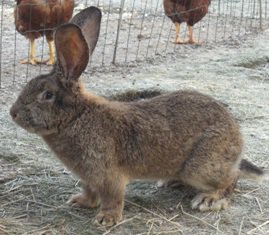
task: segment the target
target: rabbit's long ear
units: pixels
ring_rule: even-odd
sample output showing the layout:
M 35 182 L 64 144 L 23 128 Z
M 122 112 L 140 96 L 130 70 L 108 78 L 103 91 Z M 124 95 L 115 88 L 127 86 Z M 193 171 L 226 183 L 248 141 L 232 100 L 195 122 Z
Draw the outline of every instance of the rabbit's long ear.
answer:
M 55 36 L 55 42 L 57 57 L 57 61 L 60 71 L 64 74 L 65 79 L 70 80 L 77 80 L 85 69 L 88 63 L 89 59 L 89 49 L 86 41 L 83 35 L 79 26 L 69 23 L 59 27 L 56 31 Z
M 88 44 L 89 50 L 89 54 L 91 55 L 96 45 L 99 36 L 101 19 L 102 15 L 100 10 L 98 8 L 94 7 L 89 7 L 83 10 L 72 18 L 71 23 L 78 25 L 81 29 L 84 36 Z

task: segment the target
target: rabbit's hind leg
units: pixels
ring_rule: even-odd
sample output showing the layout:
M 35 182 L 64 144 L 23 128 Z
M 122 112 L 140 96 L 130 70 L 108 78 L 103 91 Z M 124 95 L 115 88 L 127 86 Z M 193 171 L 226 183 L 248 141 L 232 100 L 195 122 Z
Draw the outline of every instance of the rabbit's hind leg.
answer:
M 180 177 L 183 182 L 197 189 L 201 192 L 192 200 L 192 208 L 202 210 L 200 211 L 213 210 L 218 210 L 225 209 L 228 205 L 239 175 L 239 168 L 240 156 L 242 149 L 242 142 L 240 134 L 236 129 L 222 128 L 219 127 L 214 129 L 213 128 L 209 129 L 203 134 L 194 147 L 180 172 Z
M 225 189 L 221 189 L 211 192 L 202 192 L 197 194 L 191 202 L 191 205 L 192 209 L 197 209 L 201 211 L 210 211 L 208 210 L 214 211 L 218 211 L 227 208 L 230 202 L 230 199 L 235 187 L 237 179 L 235 179 L 233 183 L 226 188 Z

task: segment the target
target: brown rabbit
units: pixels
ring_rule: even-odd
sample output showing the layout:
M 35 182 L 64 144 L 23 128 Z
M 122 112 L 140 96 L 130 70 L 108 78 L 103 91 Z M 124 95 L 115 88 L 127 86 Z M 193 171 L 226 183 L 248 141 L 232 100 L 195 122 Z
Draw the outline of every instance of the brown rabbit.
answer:
M 226 208 L 239 176 L 245 176 L 259 179 L 264 175 L 264 171 L 245 160 L 241 160 L 242 140 L 238 124 L 223 105 L 212 98 L 194 91 L 179 91 L 136 102 L 125 102 L 111 101 L 86 92 L 78 79 L 88 64 L 89 56 L 93 51 L 99 35 L 101 13 L 96 7 L 90 7 L 75 16 L 71 22 L 58 28 L 55 35 L 55 39 L 57 55 L 57 63 L 51 73 L 39 76 L 29 81 L 12 107 L 10 113 L 15 122 L 28 131 L 40 135 L 63 163 L 75 174 L 80 178 L 84 186 L 84 191 L 80 194 L 73 196 L 69 201 L 70 205 L 93 207 L 101 206 L 97 219 L 99 223 L 109 226 L 118 222 L 122 217 L 125 186 L 133 179 L 171 180 L 178 180 L 199 190 L 198 194 L 192 201 L 192 208 L 202 210 L 218 210 Z

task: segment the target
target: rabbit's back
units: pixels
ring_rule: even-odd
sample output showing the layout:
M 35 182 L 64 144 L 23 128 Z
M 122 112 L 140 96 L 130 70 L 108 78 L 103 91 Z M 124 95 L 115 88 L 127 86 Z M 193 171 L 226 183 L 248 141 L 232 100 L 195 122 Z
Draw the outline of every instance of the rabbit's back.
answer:
M 224 106 L 220 103 L 212 98 L 193 91 L 179 91 L 172 93 L 163 95 L 147 100 L 130 104 L 128 108 L 122 113 L 116 115 L 122 115 L 121 120 L 122 128 L 117 128 L 115 139 L 121 151 L 118 157 L 120 165 L 129 170 L 126 171 L 133 173 L 135 178 L 148 176 L 154 178 L 164 178 L 173 175 L 181 169 L 198 142 L 208 133 L 223 137 L 223 145 L 234 142 L 239 153 L 241 150 L 242 142 L 238 124 Z M 117 126 L 120 120 L 117 119 Z

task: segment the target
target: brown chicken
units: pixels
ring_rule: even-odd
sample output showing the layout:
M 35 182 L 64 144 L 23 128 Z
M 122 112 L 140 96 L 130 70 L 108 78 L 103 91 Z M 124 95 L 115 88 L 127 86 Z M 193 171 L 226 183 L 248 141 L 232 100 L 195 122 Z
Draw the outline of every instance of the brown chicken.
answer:
M 69 21 L 72 16 L 74 7 L 74 0 L 16 0 L 17 4 L 16 4 L 14 13 L 16 30 L 30 40 L 30 55 L 28 59 L 21 61 L 21 63 L 29 63 L 34 65 L 42 62 L 36 58 L 35 45 L 34 43 L 36 39 L 44 35 L 45 35 L 48 44 L 49 50 L 49 59 L 44 62 L 49 65 L 54 64 L 55 60 L 54 54 L 53 33 L 56 27 L 64 23 Z
M 176 30 L 176 38 L 175 43 L 178 44 L 185 43 L 189 43 L 193 44 L 198 42 L 193 38 L 193 25 L 200 21 L 207 13 L 208 11 L 208 6 L 210 5 L 211 1 L 212 0 L 164 0 L 163 2 L 165 13 L 173 22 L 175 24 Z M 188 37 L 189 37 L 187 42 L 184 42 L 180 37 L 180 24 L 184 22 L 188 23 L 187 24 L 188 30 Z

